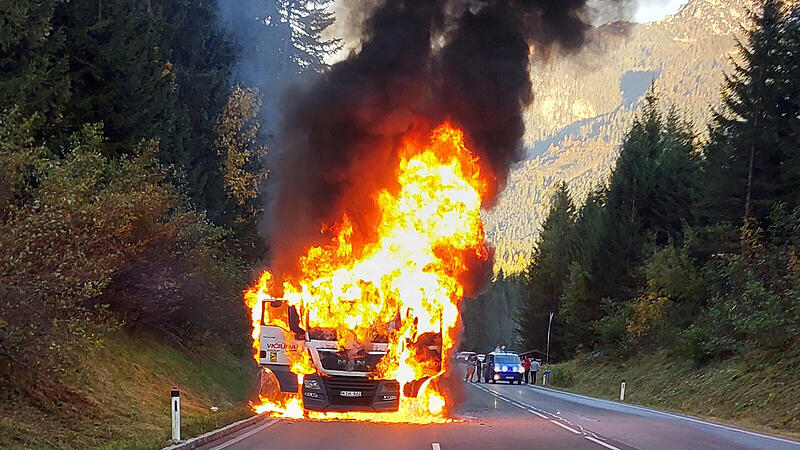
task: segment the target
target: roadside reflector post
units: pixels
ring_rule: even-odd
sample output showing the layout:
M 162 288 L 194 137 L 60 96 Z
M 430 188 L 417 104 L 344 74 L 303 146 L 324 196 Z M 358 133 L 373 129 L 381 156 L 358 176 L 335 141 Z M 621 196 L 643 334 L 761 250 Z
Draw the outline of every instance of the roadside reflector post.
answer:
M 542 382 L 542 386 L 546 386 L 547 374 L 545 374 L 547 373 L 543 374 Z
M 624 380 L 621 382 L 620 393 L 620 401 L 624 401 L 625 391 L 626 386 L 626 382 Z
M 171 391 L 171 404 L 172 426 L 172 441 L 177 442 L 181 441 L 180 436 L 180 393 L 178 388 L 174 387 Z

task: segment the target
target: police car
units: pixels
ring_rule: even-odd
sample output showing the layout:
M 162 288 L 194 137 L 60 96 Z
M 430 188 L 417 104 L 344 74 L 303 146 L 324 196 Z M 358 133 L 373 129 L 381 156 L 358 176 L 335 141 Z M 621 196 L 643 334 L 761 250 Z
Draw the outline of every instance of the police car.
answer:
M 496 383 L 498 381 L 508 381 L 511 385 L 516 381 L 518 385 L 522 383 L 524 371 L 520 357 L 516 353 L 508 352 L 492 352 L 487 355 L 483 364 L 484 379 L 488 382 Z

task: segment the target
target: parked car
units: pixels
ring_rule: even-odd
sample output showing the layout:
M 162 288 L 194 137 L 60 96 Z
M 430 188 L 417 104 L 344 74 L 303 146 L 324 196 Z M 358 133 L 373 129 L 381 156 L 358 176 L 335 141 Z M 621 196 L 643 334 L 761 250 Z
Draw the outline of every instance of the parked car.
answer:
M 508 381 L 512 385 L 516 380 L 517 384 L 522 384 L 524 369 L 520 358 L 516 353 L 508 352 L 492 352 L 486 356 L 483 366 L 484 381 L 495 383 L 502 380 Z
M 475 352 L 465 351 L 461 351 L 463 352 L 459 352 L 456 356 L 456 361 L 462 363 L 466 363 L 467 361 L 471 355 L 476 355 L 476 353 Z

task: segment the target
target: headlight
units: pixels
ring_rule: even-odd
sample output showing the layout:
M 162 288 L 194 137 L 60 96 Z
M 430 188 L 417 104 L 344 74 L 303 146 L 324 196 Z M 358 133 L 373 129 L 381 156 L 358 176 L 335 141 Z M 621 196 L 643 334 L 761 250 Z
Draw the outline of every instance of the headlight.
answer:
M 494 372 L 500 372 L 501 370 L 502 369 L 498 366 L 494 366 L 493 368 Z
M 319 390 L 320 386 L 318 380 L 314 379 L 304 379 L 304 386 L 306 389 L 315 390 Z
M 525 371 L 525 369 L 521 366 L 518 367 L 518 372 L 520 373 L 524 373 Z
M 502 371 L 503 372 L 507 372 L 509 371 L 509 367 L 504 365 L 504 366 L 501 367 Z

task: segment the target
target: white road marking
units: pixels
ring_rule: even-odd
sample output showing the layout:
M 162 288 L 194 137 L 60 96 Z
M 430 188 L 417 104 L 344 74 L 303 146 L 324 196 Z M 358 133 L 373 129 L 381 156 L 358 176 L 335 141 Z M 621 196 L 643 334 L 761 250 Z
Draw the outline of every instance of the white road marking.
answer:
M 780 437 L 728 426 L 721 424 L 695 418 L 690 416 L 666 412 L 635 405 L 591 397 L 573 393 L 540 386 L 535 386 L 529 385 L 530 389 L 548 391 L 569 396 L 573 396 L 600 402 L 644 411 L 671 417 L 696 423 L 703 424 L 731 431 L 738 432 L 758 437 L 766 438 L 786 443 L 800 446 L 798 442 Z
M 528 409 L 526 410 L 544 419 L 547 419 L 547 416 L 536 411 L 532 409 Z
M 246 438 L 267 428 L 279 422 L 278 420 L 272 420 L 257 428 L 235 438 L 225 442 L 218 446 L 212 448 L 211 450 L 220 450 L 228 447 Z
M 593 437 L 589 436 L 584 436 L 586 439 L 591 441 L 611 450 L 620 450 L 620 449 L 607 443 Z
M 565 425 L 556 420 L 550 420 L 552 423 L 569 431 L 575 434 L 582 434 L 581 432 Z
M 433 444 L 432 442 L 432 450 L 441 450 L 441 447 L 439 443 L 434 442 Z
M 587 439 L 610 450 L 620 450 L 620 449 L 592 436 L 587 435 L 586 433 L 595 434 L 589 431 L 584 430 L 582 426 L 578 425 L 581 429 L 580 431 L 563 424 L 559 418 L 555 415 L 546 411 L 542 411 L 555 418 L 550 420 L 547 415 L 543 414 L 536 410 L 535 410 L 533 406 L 515 401 L 510 401 L 506 399 L 501 395 L 491 389 L 480 386 L 474 386 L 495 397 L 495 403 L 498 398 L 507 402 L 526 411 L 536 415 L 541 418 L 548 420 L 554 424 L 575 434 L 581 435 Z

